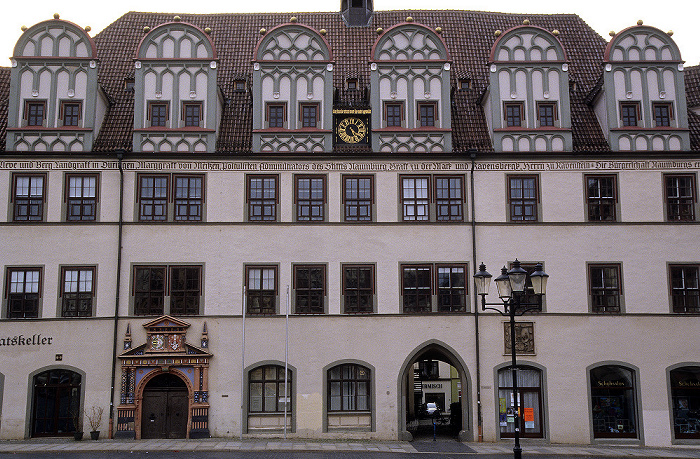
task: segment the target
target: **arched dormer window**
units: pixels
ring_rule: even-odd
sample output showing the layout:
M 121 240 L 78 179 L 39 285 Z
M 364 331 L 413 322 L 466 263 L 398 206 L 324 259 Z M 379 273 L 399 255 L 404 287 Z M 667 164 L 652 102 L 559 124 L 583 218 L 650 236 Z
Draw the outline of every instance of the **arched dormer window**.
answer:
M 375 151 L 392 152 L 411 152 L 450 151 L 452 147 L 450 100 L 450 54 L 444 41 L 437 31 L 409 20 L 399 24 L 382 33 L 373 46 L 371 55 L 373 60 L 371 64 L 372 144 Z
M 254 51 L 253 84 L 253 150 L 267 152 L 318 152 L 331 151 L 333 143 L 331 128 L 332 120 L 333 74 L 333 57 L 328 43 L 320 33 L 310 27 L 294 22 L 273 28 L 261 38 Z
M 618 151 L 645 151 L 686 150 L 690 148 L 683 68 L 680 52 L 670 35 L 658 29 L 640 24 L 615 34 L 605 49 L 604 62 L 603 88 L 594 101 L 599 121 L 608 138 L 611 149 Z
M 572 145 L 569 93 L 568 60 L 566 52 L 555 34 L 539 27 L 528 25 L 521 25 L 508 30 L 500 35 L 492 47 L 490 55 L 490 77 L 489 97 L 485 98 L 485 110 L 492 134 L 494 149 L 498 151 L 568 151 Z
M 8 132 L 6 149 L 20 151 L 90 151 L 97 133 L 95 125 L 101 125 L 101 120 L 96 120 L 96 113 L 104 113 L 106 104 L 99 94 L 97 80 L 99 62 L 94 42 L 87 32 L 74 23 L 56 18 L 39 23 L 25 30 L 15 46 L 12 61 L 10 96 L 8 110 Z
M 217 94 L 217 51 L 211 39 L 206 32 L 193 25 L 176 20 L 156 27 L 148 32 L 139 43 L 135 57 L 134 110 L 135 124 L 133 144 L 136 151 L 212 152 L 215 148 L 216 132 L 222 107 Z

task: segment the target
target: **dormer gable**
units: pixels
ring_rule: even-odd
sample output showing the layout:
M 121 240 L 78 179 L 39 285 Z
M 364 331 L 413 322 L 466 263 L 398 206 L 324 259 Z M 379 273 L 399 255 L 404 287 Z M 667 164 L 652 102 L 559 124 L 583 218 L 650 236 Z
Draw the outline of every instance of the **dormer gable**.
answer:
M 144 36 L 138 46 L 135 57 L 134 106 L 134 126 L 133 143 L 135 151 L 182 152 L 211 152 L 215 150 L 216 135 L 222 109 L 222 105 L 217 89 L 217 75 L 218 61 L 217 51 L 207 29 L 203 30 L 194 25 L 182 21 L 176 16 L 173 22 L 168 22 L 151 29 L 146 26 Z
M 308 26 L 298 23 L 296 18 L 291 18 L 290 22 L 275 27 L 269 31 L 261 30 L 262 36 L 255 47 L 253 55 L 253 150 L 263 152 L 329 152 L 333 149 L 332 126 L 333 80 L 334 63 L 331 49 L 324 36 L 325 31 L 317 31 Z
M 566 51 L 557 37 L 558 31 L 551 32 L 531 24 L 526 20 L 524 25 L 514 27 L 502 33 L 497 32 L 497 38 L 491 49 L 489 63 L 489 96 L 484 98 L 484 108 L 495 151 L 562 151 L 572 148 L 571 117 L 570 110 L 568 60 Z
M 637 25 L 628 28 L 614 35 L 606 47 L 603 62 L 603 88 L 594 100 L 594 108 L 600 124 L 608 138 L 611 149 L 617 151 L 676 151 L 690 149 L 688 119 L 683 72 L 683 62 L 678 48 L 670 35 L 656 28 L 643 25 L 640 20 Z
M 95 43 L 88 34 L 89 28 L 84 29 L 55 15 L 54 19 L 41 22 L 24 30 L 15 47 L 12 59 L 11 79 L 8 114 L 6 149 L 20 151 L 65 151 L 80 152 L 90 151 L 106 109 L 106 102 L 98 88 L 98 68 L 99 64 Z
M 451 56 L 445 42 L 440 34 L 442 28 L 433 29 L 415 22 L 412 17 L 407 17 L 405 21 L 381 32 L 371 50 L 372 61 L 370 65 L 372 118 L 372 143 L 374 151 L 391 152 L 433 152 L 450 151 L 452 147 L 450 89 Z

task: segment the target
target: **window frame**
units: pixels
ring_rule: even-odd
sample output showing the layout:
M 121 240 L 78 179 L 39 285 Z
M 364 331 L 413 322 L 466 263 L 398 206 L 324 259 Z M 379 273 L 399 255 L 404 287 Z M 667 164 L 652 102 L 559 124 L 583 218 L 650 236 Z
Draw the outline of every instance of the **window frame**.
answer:
M 3 317 L 9 319 L 25 319 L 40 318 L 43 304 L 43 290 L 44 266 L 7 266 L 5 270 L 5 289 L 4 294 Z M 23 273 L 22 288 L 23 292 L 12 292 L 12 273 L 19 273 Z M 36 292 L 26 292 L 27 279 L 28 272 L 37 273 Z M 10 311 L 11 306 L 14 301 L 18 301 L 23 305 L 20 311 Z M 13 294 L 25 296 L 28 295 L 36 295 L 36 298 L 18 298 L 14 299 L 9 296 Z M 28 308 L 24 305 L 30 302 L 33 303 L 33 308 Z
M 670 312 L 673 314 L 696 314 L 700 313 L 700 264 L 696 263 L 668 263 L 668 277 Z M 675 287 L 675 276 L 674 270 L 682 270 L 683 285 L 679 288 Z M 686 277 L 686 270 L 692 270 L 694 275 L 695 286 L 687 286 Z M 678 296 L 677 291 L 682 291 L 684 305 L 679 305 L 676 298 Z M 688 297 L 694 305 L 688 306 Z
M 46 127 L 47 115 L 47 100 L 31 99 L 25 99 L 24 103 L 23 124 L 24 127 Z M 42 112 L 41 115 L 33 114 L 31 112 L 32 107 L 41 107 Z M 40 116 L 42 121 L 37 125 L 35 119 Z
M 523 101 L 503 101 L 503 115 L 504 127 L 509 128 L 521 128 L 526 127 L 525 109 L 525 105 Z M 515 124 L 515 113 L 516 109 L 518 113 L 517 124 Z
M 206 190 L 204 174 L 172 174 L 172 198 L 173 202 L 172 221 L 177 222 L 202 222 L 204 219 L 204 207 Z M 189 192 L 187 197 L 178 197 L 178 181 L 185 178 L 188 182 L 187 190 Z M 193 180 L 199 180 L 199 185 L 200 197 L 190 197 L 191 188 L 189 183 Z M 189 210 L 185 216 L 179 214 L 181 205 L 186 205 Z M 192 209 L 196 209 L 194 213 L 191 212 Z
M 60 267 L 59 305 L 58 306 L 59 312 L 58 317 L 69 317 L 73 318 L 84 317 L 91 317 L 95 316 L 96 298 L 97 267 L 85 265 L 73 266 L 66 265 Z M 66 292 L 66 286 L 67 282 L 66 275 L 72 271 L 76 271 L 78 276 L 77 281 L 77 290 L 74 292 Z M 90 290 L 81 290 L 82 279 L 81 279 L 82 273 L 89 273 L 91 274 L 90 283 Z M 74 308 L 68 306 L 70 301 L 76 301 L 79 303 L 82 301 L 89 301 L 89 308 L 81 308 L 79 304 Z M 67 310 L 75 311 L 75 314 L 69 314 Z
M 675 116 L 672 102 L 658 102 L 652 102 L 652 109 L 654 120 L 654 127 L 672 127 L 675 120 Z M 666 114 L 660 113 L 662 114 L 657 113 L 657 108 L 666 109 Z M 658 123 L 659 119 L 663 120 L 662 121 L 662 125 Z M 663 124 L 664 120 L 669 124 Z
M 438 105 L 439 105 L 437 101 L 418 101 L 416 105 L 416 127 L 426 128 L 435 127 L 440 127 L 439 122 L 439 114 Z M 432 109 L 432 119 L 428 113 L 428 109 Z M 425 107 L 426 113 L 424 117 L 423 110 Z M 429 124 L 424 124 L 424 121 L 428 123 Z
M 245 308 L 245 315 L 267 316 L 279 314 L 279 266 L 268 264 L 252 264 L 244 266 L 244 288 L 246 301 Z M 271 299 L 273 304 L 272 307 L 273 311 L 269 311 L 269 308 L 258 307 L 254 312 L 250 307 L 253 295 L 263 300 L 267 299 Z M 274 276 L 273 283 L 273 289 L 262 289 L 263 273 L 264 270 L 271 270 Z M 260 289 L 250 289 L 250 272 L 254 270 L 260 270 Z M 264 292 L 273 292 L 271 294 Z
M 541 194 L 540 187 L 540 177 L 536 174 L 507 174 L 506 178 L 507 214 L 509 222 L 514 223 L 523 224 L 539 222 L 541 217 L 541 203 L 540 198 Z M 535 198 L 526 198 L 524 195 L 525 188 L 524 184 L 519 188 L 523 195 L 519 198 L 513 196 L 512 180 L 534 180 L 534 186 Z M 526 218 L 525 208 L 532 207 L 534 213 L 531 218 Z M 516 218 L 515 209 L 521 208 L 520 218 Z
M 584 174 L 586 205 L 586 213 L 587 221 L 592 222 L 614 222 L 618 221 L 619 209 L 619 203 L 618 182 L 617 175 L 613 174 Z M 612 180 L 612 196 L 602 196 L 602 187 L 601 180 Z M 597 184 L 596 189 L 598 192 L 599 196 L 591 196 L 591 181 L 596 181 Z M 609 210 L 606 213 L 605 209 Z
M 265 123 L 265 128 L 272 129 L 286 129 L 288 121 L 287 106 L 287 102 L 265 102 L 265 115 L 264 119 Z M 275 113 L 274 124 L 273 121 L 272 114 L 273 109 L 281 109 L 282 110 L 281 115 L 281 121 L 278 115 L 279 114 Z M 277 126 L 277 124 L 281 124 L 281 126 Z
M 383 103 L 383 126 L 387 128 L 402 128 L 406 127 L 406 120 L 405 101 L 389 100 L 385 100 Z M 389 123 L 389 107 L 398 108 L 398 112 L 399 124 Z M 396 114 L 392 114 L 390 119 L 394 120 L 397 116 Z
M 328 195 L 327 182 L 327 175 L 294 174 L 294 193 L 295 221 L 303 223 L 314 223 L 326 221 L 327 211 L 327 199 Z M 300 183 L 306 180 L 310 181 L 308 190 L 309 194 L 308 198 L 302 198 L 300 195 L 301 190 Z M 314 191 L 319 191 L 313 187 L 313 182 L 317 180 L 322 180 L 321 193 L 321 199 L 313 198 Z M 304 215 L 303 209 L 308 209 L 308 217 Z M 318 209 L 319 214 L 314 216 L 314 209 Z
M 12 204 L 12 222 L 27 223 L 42 222 L 46 221 L 48 176 L 46 173 L 22 172 L 16 172 L 12 174 L 12 191 L 10 197 L 10 201 Z M 18 179 L 29 178 L 28 194 L 26 196 L 17 194 Z M 41 178 L 41 196 L 31 194 L 33 179 Z M 18 213 L 23 207 L 19 206 L 26 206 L 26 218 L 18 218 L 23 216 Z M 31 207 L 37 207 L 38 212 L 30 212 Z
M 342 188 L 341 202 L 342 208 L 343 222 L 359 224 L 373 222 L 376 214 L 375 205 L 375 179 L 374 175 L 360 175 L 349 174 L 341 176 Z M 369 180 L 369 189 L 370 197 L 367 199 L 361 199 L 360 196 L 359 180 Z M 357 181 L 357 198 L 348 198 L 348 181 Z M 364 217 L 360 211 L 362 209 L 367 209 L 367 215 Z M 358 210 L 354 215 L 348 212 L 352 209 Z
M 189 316 L 201 316 L 204 312 L 204 264 L 144 264 L 134 263 L 131 270 L 132 282 L 130 304 L 131 313 L 135 316 L 157 316 L 166 315 Z M 185 311 L 184 313 L 176 312 L 172 311 L 173 299 L 173 277 L 172 272 L 177 269 L 195 269 L 198 271 L 197 276 L 199 295 L 196 300 L 197 304 L 197 312 L 195 313 Z M 149 270 L 149 283 L 152 282 L 150 275 L 155 271 L 160 271 L 162 275 L 162 289 L 155 288 L 151 284 L 148 290 L 144 289 L 139 289 L 137 284 L 138 274 L 140 270 Z M 137 309 L 140 294 L 148 297 L 149 303 L 148 309 Z M 156 298 L 155 304 L 152 298 Z
M 341 265 L 341 313 L 354 315 L 371 314 L 376 312 L 376 303 L 377 299 L 376 294 L 376 266 L 373 264 L 359 264 L 349 263 Z M 360 286 L 360 270 L 365 270 L 369 271 L 369 287 Z M 348 273 L 351 270 L 357 270 L 358 272 L 356 288 L 349 286 Z M 357 298 L 356 304 L 357 308 L 349 307 L 349 298 Z M 362 298 L 365 298 L 364 304 L 369 303 L 369 308 L 363 308 L 359 305 L 363 303 Z
M 433 221 L 431 209 L 434 202 L 432 198 L 432 189 L 433 182 L 430 175 L 399 175 L 400 191 L 400 213 L 402 222 L 421 223 Z M 406 180 L 413 180 L 413 187 L 406 188 Z M 425 190 L 426 197 L 418 197 L 418 190 Z M 425 181 L 425 187 L 417 187 L 418 180 Z M 407 189 L 413 191 L 414 197 L 407 197 L 406 193 Z M 407 209 L 413 209 L 413 215 L 408 215 Z M 420 214 L 419 209 L 424 209 L 424 213 Z
M 263 364 L 250 369 L 247 374 L 248 384 L 248 414 L 259 415 L 278 415 L 285 413 L 285 402 L 280 400 L 285 396 L 285 383 L 284 366 L 275 364 Z M 293 372 L 291 368 L 287 368 L 287 389 L 286 394 L 288 399 L 287 404 L 287 413 L 291 415 L 294 406 L 293 399 Z M 261 389 L 261 410 L 253 409 L 254 404 L 252 400 L 253 396 L 252 384 L 259 384 Z M 270 384 L 274 384 L 274 389 L 275 410 L 267 410 L 266 401 L 271 397 L 266 397 L 266 389 L 268 389 Z M 267 378 L 267 369 L 274 369 L 275 374 L 275 378 Z M 253 377 L 253 372 L 261 370 L 261 378 L 257 379 Z
M 620 115 L 619 115 L 621 127 L 636 127 L 641 126 L 642 116 L 641 109 L 641 105 L 639 101 L 620 101 L 619 105 Z M 630 108 L 634 110 L 633 114 L 629 113 Z M 631 124 L 633 120 L 634 124 Z
M 204 119 L 204 103 L 201 101 L 187 101 L 182 103 L 181 114 L 180 119 L 182 127 L 193 128 L 198 128 L 202 126 Z M 188 109 L 194 109 L 195 107 L 198 111 L 198 116 L 195 114 L 188 114 Z M 190 124 L 190 119 L 195 120 L 196 118 L 196 124 Z
M 232 82 L 232 87 L 234 92 L 246 92 L 247 90 L 247 83 L 245 79 L 234 79 Z
M 331 414 L 352 413 L 367 413 L 373 415 L 373 373 L 370 367 L 357 363 L 351 362 L 346 363 L 340 363 L 327 369 L 326 374 L 326 380 L 327 388 L 326 392 L 327 413 Z M 358 399 L 361 397 L 366 397 L 366 409 L 358 409 Z M 361 394 L 359 390 L 360 384 L 366 385 L 367 390 L 365 394 Z M 344 368 L 352 368 L 351 374 L 348 378 L 344 374 Z M 337 384 L 340 390 L 339 394 L 333 395 L 333 387 Z M 334 399 L 340 398 L 340 408 L 335 408 Z M 333 373 L 337 368 L 340 376 L 333 376 Z M 361 371 L 366 371 L 366 378 L 361 377 Z
M 100 193 L 100 179 L 101 177 L 99 173 L 66 173 L 64 176 L 64 190 L 65 222 L 97 221 L 99 213 Z M 81 178 L 81 196 L 70 196 L 72 188 L 70 180 L 75 178 Z M 85 179 L 91 179 L 95 180 L 94 191 L 95 197 L 83 196 L 85 188 Z M 72 214 L 73 205 L 72 201 L 80 201 L 77 204 L 81 209 L 78 214 Z M 86 205 L 91 205 L 93 213 L 84 212 Z
M 426 263 L 401 263 L 399 271 L 400 279 L 400 290 L 399 294 L 401 309 L 401 313 L 413 315 L 420 314 L 443 313 L 449 314 L 460 313 L 465 313 L 469 311 L 469 305 L 468 300 L 469 290 L 467 274 L 468 270 L 468 262 L 440 262 L 434 263 L 428 262 Z M 462 269 L 463 285 L 461 296 L 462 310 L 455 310 L 452 302 L 448 309 L 443 308 L 441 288 L 439 284 L 440 269 Z M 428 281 L 425 285 L 407 286 L 407 270 L 419 270 L 428 273 Z M 420 298 L 429 300 L 427 306 L 420 307 Z M 407 308 L 407 301 L 416 303 Z M 415 275 L 416 281 L 420 280 L 418 275 Z M 416 301 L 409 300 L 412 297 L 416 297 Z M 454 290 L 450 286 L 449 291 Z
M 321 106 L 319 102 L 299 102 L 298 123 L 298 129 L 317 129 L 321 128 L 321 120 L 320 116 L 321 114 Z M 314 109 L 314 115 L 312 118 L 311 116 L 307 117 L 304 112 L 305 108 Z M 308 119 L 309 122 L 313 121 L 313 125 L 306 125 Z
M 538 127 L 556 127 L 559 121 L 558 117 L 557 102 L 549 102 L 541 101 L 536 103 Z M 543 118 L 542 109 L 546 109 L 550 108 L 552 112 L 551 114 L 551 124 L 543 124 L 542 122 Z M 549 114 L 545 114 L 543 119 L 548 119 L 550 116 Z
M 622 264 L 618 262 L 591 262 L 587 264 L 587 275 L 589 308 L 589 312 L 597 314 L 620 314 L 625 312 L 624 307 L 624 295 L 622 271 Z M 614 278 L 607 276 L 605 272 L 610 270 L 614 270 Z M 597 270 L 600 270 L 600 275 L 601 285 L 595 285 L 595 281 L 599 278 Z M 610 280 L 615 280 L 615 286 L 608 286 Z M 611 300 L 615 304 L 609 305 L 603 304 Z
M 697 191 L 696 174 L 663 174 L 665 220 L 673 222 L 689 222 L 696 221 L 697 207 L 698 200 L 697 195 Z M 678 183 L 680 179 L 686 179 L 690 181 L 689 185 L 691 189 L 690 195 L 680 196 L 682 186 Z M 675 180 L 676 182 L 672 189 L 677 191 L 678 196 L 673 197 L 669 196 L 669 180 Z M 688 209 L 683 213 L 683 208 Z M 673 209 L 678 207 L 678 211 Z
M 328 297 L 327 274 L 327 268 L 325 264 L 294 264 L 292 267 L 293 289 L 292 293 L 293 305 L 292 313 L 296 315 L 320 315 L 328 313 Z M 311 286 L 312 271 L 319 271 L 321 279 L 321 286 Z M 299 284 L 303 278 L 302 272 L 307 270 L 309 286 L 303 287 Z M 305 297 L 307 305 L 302 310 L 300 305 Z M 315 302 L 320 303 L 315 306 L 311 304 Z
M 149 127 L 156 128 L 168 128 L 170 119 L 170 101 L 165 101 L 159 100 L 157 101 L 148 101 L 147 110 L 147 116 L 146 120 L 150 123 L 148 123 Z M 154 124 L 154 117 L 155 119 L 154 110 L 156 107 L 164 109 L 164 115 L 158 114 L 157 124 Z M 161 116 L 163 118 L 162 125 L 160 120 Z
M 246 221 L 253 223 L 273 223 L 279 221 L 280 192 L 279 187 L 280 183 L 280 179 L 279 175 L 273 174 L 246 174 L 246 194 L 245 198 L 246 212 Z M 263 185 L 260 189 L 262 197 L 252 197 L 253 189 L 253 180 L 262 180 Z M 267 198 L 264 195 L 268 189 L 265 185 L 265 180 L 273 180 L 274 186 L 274 198 Z M 275 213 L 265 215 L 265 209 L 269 209 Z M 261 211 L 259 216 L 254 213 L 257 208 Z
M 169 207 L 171 200 L 171 174 L 162 174 L 138 173 L 136 179 L 137 192 L 136 197 L 137 201 L 137 205 L 135 209 L 137 213 L 138 221 L 154 223 L 159 222 L 165 222 L 169 221 Z M 144 197 L 144 192 L 145 188 L 142 185 L 144 179 L 154 179 L 153 187 L 148 187 L 154 190 L 161 189 L 165 189 L 165 197 L 158 196 Z M 164 211 L 161 218 L 161 214 L 157 215 L 154 211 L 147 215 L 144 212 L 144 205 L 156 207 L 162 207 Z M 156 180 L 165 179 L 165 186 L 156 186 Z M 150 204 L 145 203 L 146 199 L 154 202 Z M 164 200 L 164 204 L 159 202 Z
M 81 100 L 75 100 L 72 99 L 68 100 L 60 100 L 58 120 L 60 126 L 67 127 L 80 128 L 82 123 L 81 122 L 83 118 L 82 113 L 83 105 Z M 67 110 L 65 109 L 69 106 L 77 106 L 77 115 L 67 115 Z M 75 117 L 75 124 L 66 124 L 66 120 L 67 116 Z

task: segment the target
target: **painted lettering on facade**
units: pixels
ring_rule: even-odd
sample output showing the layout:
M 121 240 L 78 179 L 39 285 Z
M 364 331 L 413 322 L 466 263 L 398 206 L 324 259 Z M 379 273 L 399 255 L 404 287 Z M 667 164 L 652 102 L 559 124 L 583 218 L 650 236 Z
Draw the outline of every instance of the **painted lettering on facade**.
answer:
M 0 338 L 0 346 L 22 347 L 23 346 L 33 346 L 52 345 L 53 337 L 46 337 L 39 334 L 35 334 L 30 336 L 20 335 L 22 334 L 11 337 Z

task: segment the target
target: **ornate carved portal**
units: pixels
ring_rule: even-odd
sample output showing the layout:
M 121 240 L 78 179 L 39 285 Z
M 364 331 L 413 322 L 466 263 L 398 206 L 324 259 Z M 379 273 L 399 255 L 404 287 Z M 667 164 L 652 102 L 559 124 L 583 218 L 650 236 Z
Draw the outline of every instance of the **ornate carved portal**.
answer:
M 187 388 L 188 400 L 186 438 L 206 438 L 210 436 L 208 422 L 208 377 L 209 361 L 212 356 L 207 350 L 187 343 L 186 334 L 190 324 L 168 316 L 163 316 L 143 325 L 147 333 L 146 343 L 131 349 L 131 332 L 128 326 L 124 341 L 125 352 L 118 356 L 122 363 L 121 395 L 118 413 L 116 438 L 140 439 L 143 431 L 143 423 L 153 421 L 145 418 L 149 415 L 143 413 L 144 390 L 150 381 L 163 374 L 169 374 L 182 380 Z M 201 342 L 207 347 L 208 339 L 205 324 Z M 171 435 L 166 432 L 165 436 Z

